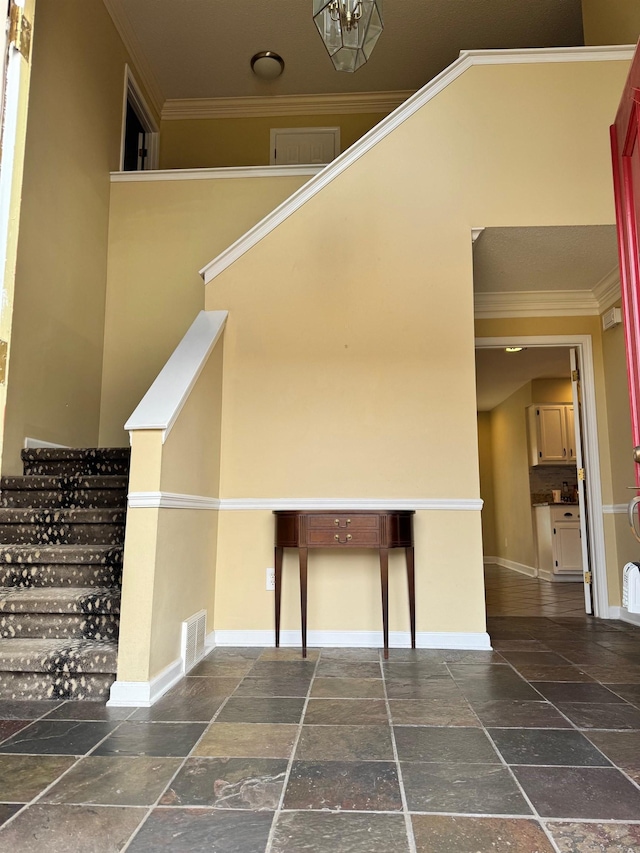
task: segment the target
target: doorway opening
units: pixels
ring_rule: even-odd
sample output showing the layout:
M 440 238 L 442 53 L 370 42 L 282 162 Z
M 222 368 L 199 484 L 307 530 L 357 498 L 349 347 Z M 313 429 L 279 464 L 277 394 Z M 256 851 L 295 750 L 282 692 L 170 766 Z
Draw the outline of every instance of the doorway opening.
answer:
M 153 170 L 158 168 L 159 158 L 159 130 L 156 122 L 136 81 L 131 72 L 130 68 L 126 65 L 125 72 L 125 79 L 120 166 L 120 171 L 134 171 Z
M 606 585 L 600 475 L 595 404 L 595 388 L 591 336 L 521 336 L 476 339 L 481 473 L 487 514 L 493 514 L 494 528 L 485 522 L 485 561 L 496 568 L 487 569 L 488 600 L 496 606 L 500 594 L 524 615 L 547 615 L 535 612 L 535 596 L 550 614 L 576 616 L 586 613 L 606 617 L 609 611 Z M 518 387 L 495 407 L 486 387 L 489 375 L 507 378 Z M 493 453 L 488 461 L 487 429 Z M 523 575 L 535 580 L 527 584 Z

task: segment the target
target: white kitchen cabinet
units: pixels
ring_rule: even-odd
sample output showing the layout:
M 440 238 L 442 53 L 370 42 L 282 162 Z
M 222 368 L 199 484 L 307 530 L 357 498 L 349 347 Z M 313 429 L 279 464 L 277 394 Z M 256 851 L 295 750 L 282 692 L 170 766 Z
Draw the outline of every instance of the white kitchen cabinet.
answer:
M 541 404 L 528 407 L 529 449 L 531 466 L 548 465 L 576 464 L 574 415 L 573 406 L 569 404 Z
M 534 512 L 539 576 L 543 579 L 554 581 L 565 580 L 581 581 L 583 567 L 580 528 L 580 510 L 578 504 L 566 504 L 541 505 L 534 508 Z

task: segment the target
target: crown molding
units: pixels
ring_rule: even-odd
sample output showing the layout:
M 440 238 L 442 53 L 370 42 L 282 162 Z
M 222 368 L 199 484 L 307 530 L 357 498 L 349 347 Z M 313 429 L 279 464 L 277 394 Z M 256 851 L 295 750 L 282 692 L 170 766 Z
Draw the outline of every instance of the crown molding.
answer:
M 102 0 L 129 55 L 137 77 L 141 83 L 158 116 L 161 116 L 165 99 L 164 94 L 138 39 L 121 0 Z
M 412 89 L 403 91 L 293 95 L 232 97 L 200 99 L 169 99 L 165 101 L 162 111 L 162 120 L 237 118 L 294 115 L 310 115 L 372 113 L 381 112 L 388 113 L 395 109 L 414 93 Z
M 591 290 L 577 290 L 575 291 L 534 291 L 512 292 L 492 292 L 478 293 L 474 294 L 475 317 L 479 319 L 525 317 L 596 315 L 600 313 L 600 304 Z
M 599 47 L 486 51 L 464 51 L 457 60 L 423 87 L 344 152 L 315 177 L 200 270 L 206 285 L 220 274 L 364 155 L 456 80 L 471 67 L 478 65 L 528 64 L 551 63 L 619 61 L 631 61 L 635 50 L 629 46 Z
M 596 284 L 593 289 L 593 294 L 599 304 L 601 311 L 606 309 L 617 300 L 621 297 L 619 267 L 616 265 L 613 269 Z

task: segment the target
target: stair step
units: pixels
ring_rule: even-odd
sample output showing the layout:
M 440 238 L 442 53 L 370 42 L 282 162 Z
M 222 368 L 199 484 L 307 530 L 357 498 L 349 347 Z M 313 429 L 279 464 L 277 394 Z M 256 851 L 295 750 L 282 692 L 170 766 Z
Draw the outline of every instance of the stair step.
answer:
M 38 614 L 68 614 L 103 615 L 120 614 L 120 591 L 107 588 L 82 588 L 76 587 L 54 588 L 38 588 L 22 589 L 4 588 L 0 589 L 0 615 L 25 613 Z
M 114 642 L 44 640 L 40 639 L 0 640 L 0 699 L 24 700 L 67 699 L 103 701 L 108 698 L 110 688 L 115 678 L 118 645 Z
M 45 475 L 68 474 L 95 475 L 128 475 L 130 455 L 130 448 L 79 448 L 69 449 L 47 448 L 36 448 L 22 451 L 23 470 L 25 475 Z
M 52 509 L 0 508 L 0 542 L 7 544 L 28 544 L 36 546 L 40 544 L 88 544 L 119 545 L 123 543 L 126 513 L 125 509 Z
M 0 477 L 0 507 L 64 508 L 75 508 L 126 507 L 127 485 L 127 476 L 48 476 L 31 475 L 16 477 Z
M 63 564 L 121 566 L 123 551 L 122 546 L 96 545 L 58 545 L 33 547 L 29 545 L 7 545 L 0 545 L 0 564 L 57 565 Z
M 10 612 L 0 614 L 0 638 L 7 639 L 29 638 L 34 639 L 77 640 L 116 640 L 119 633 L 119 615 L 115 613 L 111 614 L 71 614 Z

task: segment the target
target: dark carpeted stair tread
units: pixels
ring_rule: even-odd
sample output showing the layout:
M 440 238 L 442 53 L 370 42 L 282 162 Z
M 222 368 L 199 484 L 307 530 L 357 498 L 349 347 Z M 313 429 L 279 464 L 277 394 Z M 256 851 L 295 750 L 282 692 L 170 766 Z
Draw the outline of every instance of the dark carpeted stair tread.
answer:
M 22 450 L 23 471 L 25 475 L 54 475 L 58 474 L 81 475 L 128 475 L 130 459 L 130 448 L 68 449 L 45 448 Z
M 94 672 L 114 674 L 116 670 L 117 658 L 117 643 L 112 641 L 41 639 L 13 639 L 0 641 L 0 668 L 12 672 L 53 672 L 55 667 L 67 672 Z
M 60 460 L 76 460 L 95 459 L 100 462 L 104 461 L 119 460 L 130 461 L 130 447 L 107 447 L 105 448 L 30 448 L 21 450 L 21 457 L 23 461 Z
M 128 482 L 128 477 L 120 475 L 21 475 L 0 477 L 0 490 L 75 490 L 84 489 L 88 490 L 103 489 L 126 490 Z
M 23 613 L 60 614 L 111 615 L 120 613 L 120 591 L 108 588 L 65 587 L 19 589 L 4 587 L 0 590 L 0 615 Z
M 123 546 L 99 545 L 70 545 L 34 546 L 18 544 L 5 544 L 0 546 L 0 563 L 10 564 L 47 565 L 71 564 L 112 565 L 122 565 Z
M 126 510 L 119 508 L 87 508 L 73 509 L 67 508 L 55 509 L 19 508 L 0 508 L 0 525 L 17 524 L 17 525 L 36 524 L 115 524 L 124 525 L 126 517 Z

